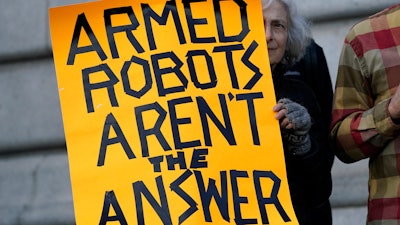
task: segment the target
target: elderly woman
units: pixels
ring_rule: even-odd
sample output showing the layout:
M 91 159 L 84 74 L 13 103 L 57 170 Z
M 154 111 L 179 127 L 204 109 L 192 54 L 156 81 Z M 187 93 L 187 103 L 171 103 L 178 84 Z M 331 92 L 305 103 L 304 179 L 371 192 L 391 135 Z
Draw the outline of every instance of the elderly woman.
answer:
M 280 122 L 284 150 L 291 197 L 296 215 L 300 225 L 332 225 L 331 207 L 329 201 L 332 187 L 331 174 L 331 169 L 333 161 L 333 155 L 328 140 L 328 129 L 315 95 L 311 88 L 301 80 L 297 71 L 288 69 L 303 56 L 311 39 L 308 25 L 303 18 L 299 16 L 291 1 L 285 0 L 262 0 L 265 28 L 270 64 L 273 76 L 276 98 L 278 102 L 273 109 L 276 113 L 276 117 Z

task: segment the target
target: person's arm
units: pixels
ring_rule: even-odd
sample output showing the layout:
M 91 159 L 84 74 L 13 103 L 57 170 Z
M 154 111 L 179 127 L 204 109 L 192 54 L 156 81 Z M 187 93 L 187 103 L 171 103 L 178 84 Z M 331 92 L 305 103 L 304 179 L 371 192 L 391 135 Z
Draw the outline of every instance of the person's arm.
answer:
M 368 73 L 367 59 L 363 58 L 358 58 L 353 49 L 362 49 L 362 46 L 356 46 L 356 42 L 352 42 L 353 48 L 347 41 L 343 47 L 339 64 L 334 99 L 331 129 L 330 137 L 333 139 L 336 156 L 342 161 L 348 163 L 360 160 L 374 155 L 380 152 L 387 142 L 395 137 L 399 128 L 392 121 L 388 112 L 388 105 L 391 99 L 385 99 L 377 103 L 373 96 L 373 90 L 370 78 L 375 76 Z
M 316 61 L 315 64 L 317 64 L 313 71 L 312 76 L 313 83 L 312 88 L 315 89 L 315 94 L 321 109 L 322 114 L 324 118 L 323 119 L 327 134 L 328 134 L 329 130 L 329 125 L 331 121 L 332 106 L 333 92 L 332 83 L 325 55 L 323 49 L 319 45 L 315 43 L 314 52 L 314 57 Z
M 323 118 L 323 122 L 326 130 L 324 131 L 328 136 L 331 119 L 332 107 L 333 92 L 331 79 L 325 55 L 322 47 L 319 45 L 312 39 L 311 43 L 307 48 L 306 52 L 303 58 L 293 66 L 290 70 L 299 71 L 303 80 L 310 86 L 314 93 L 320 107 L 322 114 Z

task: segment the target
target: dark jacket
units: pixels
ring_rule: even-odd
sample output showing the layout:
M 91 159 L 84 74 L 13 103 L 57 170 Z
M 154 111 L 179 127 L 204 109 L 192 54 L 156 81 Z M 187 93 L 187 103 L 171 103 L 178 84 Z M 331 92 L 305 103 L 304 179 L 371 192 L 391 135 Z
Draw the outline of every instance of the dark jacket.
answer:
M 314 92 L 307 83 L 303 81 L 298 71 L 290 70 L 282 65 L 278 65 L 273 72 L 273 79 L 276 97 L 277 101 L 282 98 L 288 98 L 304 106 L 308 111 L 312 119 L 312 126 L 309 134 L 311 139 L 312 145 L 310 152 L 302 156 L 295 156 L 289 153 L 285 150 L 285 156 L 288 179 L 291 197 L 295 211 L 299 221 L 300 225 L 328 225 L 332 224 L 331 211 L 329 200 L 332 188 L 331 172 L 334 156 L 329 143 L 328 134 L 328 129 L 329 123 L 327 123 Z M 287 145 L 283 139 L 284 150 Z
M 289 69 L 290 70 L 299 72 L 299 78 L 309 85 L 313 91 L 317 99 L 319 105 L 321 109 L 322 115 L 326 124 L 327 129 L 329 129 L 331 120 L 332 114 L 333 89 L 330 75 L 326 60 L 323 49 L 313 40 L 312 40 L 311 44 L 307 47 L 306 52 L 303 58 Z

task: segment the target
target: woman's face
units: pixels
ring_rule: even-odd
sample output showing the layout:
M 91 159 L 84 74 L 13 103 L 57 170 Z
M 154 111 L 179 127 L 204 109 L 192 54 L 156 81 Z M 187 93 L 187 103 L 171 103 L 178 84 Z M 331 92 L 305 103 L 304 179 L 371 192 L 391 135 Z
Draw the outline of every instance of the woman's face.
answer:
M 288 34 L 287 27 L 288 29 L 288 15 L 286 10 L 284 6 L 281 2 L 277 1 L 273 1 L 267 8 L 263 10 L 264 17 L 264 21 L 268 51 L 271 68 L 272 70 L 283 58 L 285 53 Z

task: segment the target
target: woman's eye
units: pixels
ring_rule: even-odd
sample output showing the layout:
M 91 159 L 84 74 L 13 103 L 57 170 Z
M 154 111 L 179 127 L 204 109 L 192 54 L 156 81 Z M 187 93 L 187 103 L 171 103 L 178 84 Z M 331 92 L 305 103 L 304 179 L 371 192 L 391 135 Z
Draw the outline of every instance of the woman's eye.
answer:
M 280 23 L 278 23 L 274 24 L 275 27 L 280 28 L 285 28 L 285 26 L 284 25 Z

